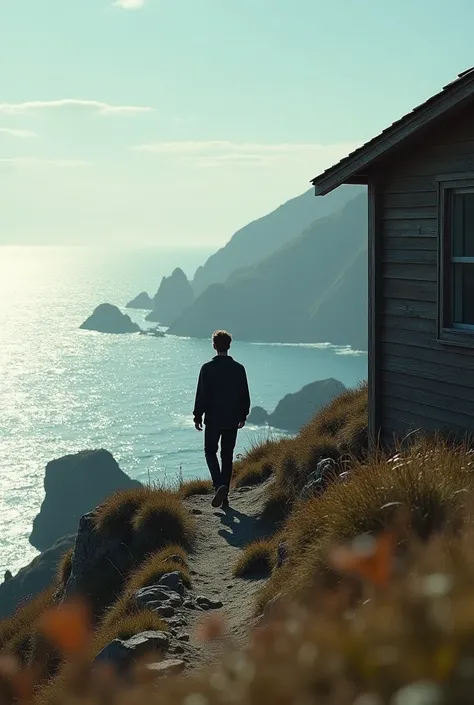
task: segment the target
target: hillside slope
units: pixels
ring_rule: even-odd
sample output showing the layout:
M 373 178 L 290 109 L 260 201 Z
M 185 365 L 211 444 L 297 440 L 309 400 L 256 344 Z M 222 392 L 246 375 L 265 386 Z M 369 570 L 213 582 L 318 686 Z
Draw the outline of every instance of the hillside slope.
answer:
M 323 198 L 316 198 L 312 189 L 299 196 L 290 200 L 272 212 L 250 223 L 235 233 L 229 242 L 209 258 L 203 266 L 198 268 L 194 278 L 193 285 L 196 295 L 203 293 L 207 287 L 215 283 L 224 283 L 236 269 L 254 265 L 272 254 L 307 228 L 317 219 L 328 216 L 343 207 L 349 200 L 362 193 L 364 187 L 354 186 L 343 186 Z
M 212 284 L 170 328 L 171 334 L 206 338 L 214 328 L 229 328 L 236 337 L 242 340 L 269 342 L 332 342 L 351 345 L 360 349 L 366 349 L 367 312 L 367 202 L 365 193 L 350 201 L 338 212 L 316 221 L 299 236 L 255 266 L 238 270 L 225 283 Z

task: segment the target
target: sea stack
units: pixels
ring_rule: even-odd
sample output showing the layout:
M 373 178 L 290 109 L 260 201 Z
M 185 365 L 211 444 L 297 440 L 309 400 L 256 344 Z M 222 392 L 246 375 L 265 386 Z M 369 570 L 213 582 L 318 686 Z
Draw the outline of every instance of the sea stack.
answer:
M 157 322 L 164 326 L 170 326 L 181 314 L 194 303 L 194 293 L 191 285 L 182 269 L 176 268 L 170 277 L 163 277 L 162 281 L 153 301 L 153 309 L 146 319 L 148 321 Z
M 126 304 L 126 308 L 142 310 L 147 310 L 151 311 L 153 308 L 153 301 L 147 292 L 142 292 Z
M 140 327 L 135 323 L 131 319 L 127 314 L 123 314 L 116 306 L 106 303 L 98 306 L 93 313 L 80 327 L 82 329 L 95 331 L 103 333 L 116 334 L 123 334 L 140 332 Z

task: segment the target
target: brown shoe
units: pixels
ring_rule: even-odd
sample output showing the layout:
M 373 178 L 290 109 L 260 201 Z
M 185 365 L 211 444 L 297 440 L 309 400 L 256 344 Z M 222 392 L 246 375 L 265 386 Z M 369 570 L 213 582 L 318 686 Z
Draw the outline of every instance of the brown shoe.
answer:
M 224 486 L 220 486 L 222 487 L 219 487 L 211 503 L 212 507 L 217 508 L 221 507 L 222 503 L 227 499 L 227 488 Z

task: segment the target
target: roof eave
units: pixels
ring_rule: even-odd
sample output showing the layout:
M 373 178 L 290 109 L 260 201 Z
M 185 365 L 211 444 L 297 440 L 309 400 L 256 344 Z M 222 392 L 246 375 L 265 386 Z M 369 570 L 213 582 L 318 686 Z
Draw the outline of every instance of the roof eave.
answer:
M 373 167 L 375 161 L 381 161 L 390 152 L 402 142 L 414 136 L 420 130 L 429 125 L 442 116 L 449 110 L 460 107 L 472 99 L 474 91 L 474 73 L 472 73 L 458 86 L 448 91 L 444 91 L 430 99 L 424 105 L 417 108 L 412 114 L 400 119 L 396 125 L 388 128 L 368 143 L 366 148 L 362 147 L 312 180 L 316 195 L 324 195 L 343 184 L 354 183 L 367 183 L 367 181 L 355 181 L 351 180 L 362 178 L 362 171 L 366 172 Z
M 364 174 L 355 173 L 349 177 L 342 180 L 336 177 L 335 178 L 316 180 L 316 179 L 311 182 L 314 187 L 316 196 L 323 196 L 330 192 L 342 184 L 355 185 L 368 185 L 368 175 L 364 173 Z

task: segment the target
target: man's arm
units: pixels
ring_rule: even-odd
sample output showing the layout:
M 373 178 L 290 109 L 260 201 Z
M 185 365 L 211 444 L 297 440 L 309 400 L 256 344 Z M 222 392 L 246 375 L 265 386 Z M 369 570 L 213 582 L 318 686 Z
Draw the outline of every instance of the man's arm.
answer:
M 249 389 L 247 377 L 246 372 L 244 367 L 242 367 L 241 392 L 241 425 L 239 424 L 240 427 L 243 427 L 248 416 L 250 411 L 251 402 Z
M 204 372 L 204 367 L 202 367 L 200 371 L 196 392 L 194 408 L 193 412 L 195 425 L 198 430 L 202 430 L 202 418 L 205 412 L 205 395 Z

